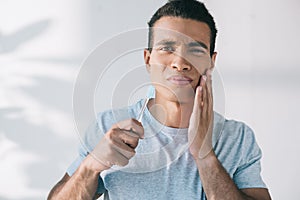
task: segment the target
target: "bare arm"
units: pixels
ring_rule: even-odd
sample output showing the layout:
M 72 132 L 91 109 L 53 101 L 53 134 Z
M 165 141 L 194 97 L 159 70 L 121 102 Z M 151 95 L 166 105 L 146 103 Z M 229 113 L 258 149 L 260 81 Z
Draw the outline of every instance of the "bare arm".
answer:
M 239 190 L 231 178 L 217 158 L 213 150 L 212 145 L 213 114 L 213 101 L 211 83 L 211 71 L 208 70 L 207 76 L 203 76 L 199 86 L 196 91 L 194 106 L 190 121 L 189 130 L 190 151 L 193 156 L 196 163 L 204 190 L 208 199 L 213 200 L 270 200 L 271 198 L 267 189 L 259 188 L 252 188 Z
M 251 188 L 247 189 L 239 190 L 231 178 L 218 160 L 212 150 L 204 159 L 197 159 L 196 162 L 201 179 L 204 189 L 208 199 L 229 200 L 270 200 L 271 198 L 269 194 L 267 189 L 263 188 Z
M 137 147 L 139 139 L 144 137 L 144 131 L 142 125 L 134 119 L 130 119 L 128 120 L 122 121 L 112 127 L 99 142 L 91 153 L 87 155 L 76 171 L 71 177 L 66 174 L 51 191 L 48 197 L 48 200 L 57 199 L 61 200 L 74 199 L 80 199 L 85 200 L 90 199 L 94 199 L 98 197 L 96 193 L 98 185 L 99 176 L 101 172 L 108 169 L 113 165 L 124 166 L 128 164 L 130 158 L 135 155 L 135 148 Z
M 89 167 L 89 159 L 93 159 L 94 158 L 87 157 L 77 170 L 71 177 L 67 174 L 65 174 L 63 178 L 58 182 L 50 192 L 48 198 L 48 200 L 57 199 L 63 200 L 64 199 L 94 199 L 95 197 L 96 191 L 98 184 L 99 172 L 96 172 L 90 168 Z

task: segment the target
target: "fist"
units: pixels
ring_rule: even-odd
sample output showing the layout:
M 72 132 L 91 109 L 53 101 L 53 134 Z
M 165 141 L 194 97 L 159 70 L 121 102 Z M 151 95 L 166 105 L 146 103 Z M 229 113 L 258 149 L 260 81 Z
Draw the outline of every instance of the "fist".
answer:
M 140 139 L 144 138 L 144 130 L 142 124 L 135 119 L 127 119 L 129 120 L 122 121 L 115 124 L 110 129 L 100 141 L 95 148 L 90 154 L 94 159 L 93 166 L 94 170 L 101 172 L 102 171 L 108 169 L 113 165 L 124 166 L 128 164 L 130 159 L 135 155 L 135 149 L 138 145 Z

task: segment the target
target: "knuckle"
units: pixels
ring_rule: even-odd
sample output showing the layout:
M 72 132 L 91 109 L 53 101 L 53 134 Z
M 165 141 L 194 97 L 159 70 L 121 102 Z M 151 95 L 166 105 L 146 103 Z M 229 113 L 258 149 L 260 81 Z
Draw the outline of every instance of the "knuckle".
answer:
M 131 153 L 131 157 L 134 157 L 136 155 L 136 151 L 134 151 Z
M 137 147 L 139 142 L 139 138 L 136 138 L 134 142 L 133 143 L 135 147 Z
M 113 138 L 112 134 L 111 133 L 107 133 L 106 135 L 105 133 L 105 139 L 106 137 L 107 141 L 111 141 Z
M 145 128 L 141 127 L 141 133 L 144 134 L 144 129 Z
M 117 128 L 112 128 L 109 132 L 105 134 L 106 138 L 110 140 L 114 140 L 112 139 L 115 138 L 116 134 L 117 136 L 118 134 L 119 129 Z
M 125 156 L 129 159 L 133 157 L 136 153 L 134 149 L 133 149 L 126 151 L 127 152 L 123 155 Z
M 124 159 L 121 163 L 120 161 L 120 166 L 126 166 L 129 162 L 129 160 L 128 159 Z
M 131 118 L 129 122 L 130 126 L 134 126 L 135 122 L 133 118 Z

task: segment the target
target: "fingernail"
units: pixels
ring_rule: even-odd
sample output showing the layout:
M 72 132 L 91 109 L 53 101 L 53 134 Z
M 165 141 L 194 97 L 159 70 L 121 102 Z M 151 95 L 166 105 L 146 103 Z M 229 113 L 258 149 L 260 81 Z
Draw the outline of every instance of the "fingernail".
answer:
M 199 86 L 199 91 L 202 91 L 202 86 Z
M 202 76 L 202 77 L 205 82 L 207 80 L 207 76 L 205 75 Z

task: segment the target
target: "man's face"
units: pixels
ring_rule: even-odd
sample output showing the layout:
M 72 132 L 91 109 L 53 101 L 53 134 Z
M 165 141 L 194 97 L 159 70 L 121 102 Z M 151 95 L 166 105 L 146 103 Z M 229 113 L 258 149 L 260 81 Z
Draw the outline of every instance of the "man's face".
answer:
M 163 17 L 154 23 L 153 36 L 153 44 L 151 53 L 147 50 L 144 51 L 144 57 L 151 80 L 156 90 L 156 94 L 168 100 L 180 102 L 190 102 L 194 97 L 194 92 L 199 83 L 200 78 L 209 68 L 213 68 L 216 55 L 215 52 L 211 58 L 210 53 L 210 30 L 207 24 L 193 20 L 176 17 Z

